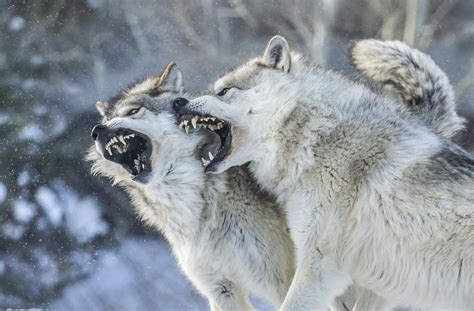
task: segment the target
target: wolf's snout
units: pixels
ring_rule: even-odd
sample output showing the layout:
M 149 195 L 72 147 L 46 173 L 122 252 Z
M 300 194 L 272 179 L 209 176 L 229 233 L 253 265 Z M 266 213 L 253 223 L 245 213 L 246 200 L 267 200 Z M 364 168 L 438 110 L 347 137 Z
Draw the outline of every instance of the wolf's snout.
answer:
M 100 124 L 98 125 L 97 125 L 92 129 L 91 136 L 96 141 L 99 136 L 101 132 L 102 133 L 106 130 L 106 126 Z
M 180 97 L 176 99 L 175 99 L 173 103 L 173 108 L 177 113 L 181 111 L 182 107 L 183 109 L 189 101 L 186 98 Z

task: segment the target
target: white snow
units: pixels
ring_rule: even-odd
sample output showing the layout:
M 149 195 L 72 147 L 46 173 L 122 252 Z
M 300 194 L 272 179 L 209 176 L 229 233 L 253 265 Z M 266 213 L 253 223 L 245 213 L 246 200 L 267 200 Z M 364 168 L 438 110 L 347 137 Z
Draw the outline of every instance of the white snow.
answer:
M 39 66 L 45 63 L 45 59 L 41 56 L 39 55 L 35 55 L 30 59 L 30 63 L 35 66 Z
M 22 84 L 22 88 L 26 91 L 30 91 L 34 89 L 38 85 L 38 81 L 32 78 L 28 78 L 24 80 Z
M 48 107 L 46 105 L 42 104 L 35 104 L 32 109 L 35 115 L 39 116 L 43 116 L 47 114 L 48 112 Z
M 30 123 L 24 127 L 20 133 L 20 138 L 26 140 L 32 140 L 37 142 L 41 142 L 45 140 L 46 137 L 44 133 L 38 124 L 32 123 Z
M 3 235 L 12 240 L 16 241 L 20 239 L 23 235 L 26 229 L 24 226 L 11 223 L 12 222 L 5 222 L 0 228 L 2 232 Z
M 11 118 L 10 118 L 9 114 L 5 113 L 0 113 L 0 125 L 4 125 L 5 124 L 9 121 L 10 121 Z
M 15 220 L 22 223 L 29 223 L 34 216 L 36 212 L 37 208 L 36 205 L 30 202 L 23 199 L 17 199 L 13 204 L 13 215 Z
M 56 182 L 52 189 L 44 186 L 39 188 L 36 195 L 36 199 L 44 211 L 49 220 L 53 225 L 57 226 L 64 224 L 67 231 L 80 243 L 84 243 L 99 235 L 103 235 L 107 233 L 109 228 L 107 222 L 103 220 L 100 207 L 96 200 L 89 196 L 83 197 L 65 185 L 61 182 Z
M 31 180 L 31 176 L 28 170 L 22 170 L 18 176 L 17 183 L 18 186 L 23 187 L 27 185 L 30 181 Z
M 10 30 L 15 31 L 19 31 L 23 29 L 25 25 L 25 19 L 19 16 L 14 16 L 10 21 L 9 26 Z
M 179 269 L 166 241 L 148 237 L 134 238 L 129 237 L 121 241 L 121 245 L 116 249 L 99 252 L 98 263 L 90 277 L 69 286 L 64 289 L 61 296 L 47 307 L 52 309 L 77 311 L 88 310 L 146 310 L 187 311 L 209 310 L 208 302 L 193 286 L 183 273 Z M 256 310 L 264 311 L 273 310 L 270 306 L 260 300 L 250 299 Z
M 67 229 L 80 243 L 84 243 L 98 235 L 103 235 L 107 233 L 109 228 L 108 224 L 103 220 L 98 203 L 94 199 L 87 197 L 83 199 L 79 199 L 76 197 L 72 197 L 74 200 L 73 204 L 68 204 L 66 211 L 66 225 Z
M 6 269 L 6 265 L 4 261 L 2 260 L 0 260 L 0 275 L 4 273 Z
M 54 191 L 44 185 L 37 190 L 35 197 L 37 201 L 48 218 L 50 223 L 55 226 L 59 226 L 61 224 L 64 212 L 62 205 Z
M 50 131 L 50 135 L 54 136 L 58 136 L 65 132 L 67 128 L 68 125 L 63 117 L 58 117 L 55 121 L 54 126 L 52 127 Z
M 7 188 L 1 181 L 0 183 L 0 203 L 2 203 L 6 200 L 7 196 L 8 193 Z
M 135 238 L 126 238 L 118 249 L 110 250 L 101 252 L 95 272 L 88 278 L 64 289 L 62 296 L 47 307 L 60 310 L 99 310 L 103 309 L 116 310 L 209 310 L 207 302 L 192 286 L 178 269 L 166 242 L 161 240 L 150 239 L 146 240 Z
M 103 0 L 88 0 L 87 2 L 88 6 L 94 9 L 97 9 L 102 7 L 103 5 Z
M 42 286 L 48 287 L 52 287 L 56 285 L 60 282 L 60 271 L 57 263 L 45 249 L 41 248 L 35 248 L 32 253 L 35 260 L 35 268 L 38 273 L 38 280 Z
M 48 219 L 44 217 L 40 217 L 36 222 L 36 228 L 38 231 L 42 231 L 47 229 L 48 227 Z

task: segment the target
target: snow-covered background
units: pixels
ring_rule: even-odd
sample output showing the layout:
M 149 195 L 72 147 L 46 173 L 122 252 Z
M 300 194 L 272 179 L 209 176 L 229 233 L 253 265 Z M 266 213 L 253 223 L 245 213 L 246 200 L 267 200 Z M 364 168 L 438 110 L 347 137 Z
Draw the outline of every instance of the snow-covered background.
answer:
M 148 73 L 157 73 L 172 59 L 184 70 L 185 83 L 191 91 L 201 92 L 218 74 L 261 51 L 270 37 L 277 33 L 287 36 L 291 45 L 321 63 L 350 73 L 346 50 L 351 40 L 361 38 L 400 39 L 429 53 L 448 75 L 455 88 L 460 113 L 469 120 L 469 128 L 455 139 L 470 150 L 474 150 L 474 6 L 473 0 L 196 0 L 146 0 L 138 1 L 116 0 L 0 0 L 0 307 L 108 310 L 129 309 L 152 310 L 207 310 L 207 304 L 180 272 L 166 243 L 159 234 L 137 221 L 123 192 L 102 179 L 91 176 L 89 164 L 84 161 L 85 152 L 91 143 L 89 132 L 99 117 L 94 108 L 95 101 L 108 97 L 125 84 Z M 260 310 L 269 309 L 260 302 L 255 303 Z

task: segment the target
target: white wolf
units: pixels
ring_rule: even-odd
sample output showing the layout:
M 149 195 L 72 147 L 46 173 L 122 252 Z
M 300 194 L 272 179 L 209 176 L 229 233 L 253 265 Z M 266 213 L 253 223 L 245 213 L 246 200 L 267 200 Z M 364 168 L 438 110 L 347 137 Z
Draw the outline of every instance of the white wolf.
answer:
M 414 115 L 386 96 L 373 92 L 363 84 L 353 82 L 334 72 L 322 69 L 304 60 L 301 55 L 291 52 L 284 37 L 275 36 L 269 43 L 263 54 L 217 80 L 212 87 L 211 95 L 200 97 L 178 108 L 179 119 L 215 117 L 224 124 L 220 146 L 206 168 L 207 172 L 220 173 L 234 166 L 250 162 L 249 167 L 262 187 L 275 195 L 285 209 L 292 239 L 296 249 L 297 270 L 282 308 L 286 310 L 323 309 L 352 282 L 372 291 L 380 297 L 379 307 L 408 306 L 423 308 L 474 309 L 474 157 L 438 134 L 449 135 L 435 117 L 429 125 L 423 114 Z M 437 81 L 421 81 L 432 86 Z M 413 59 L 411 65 L 417 65 L 417 59 Z

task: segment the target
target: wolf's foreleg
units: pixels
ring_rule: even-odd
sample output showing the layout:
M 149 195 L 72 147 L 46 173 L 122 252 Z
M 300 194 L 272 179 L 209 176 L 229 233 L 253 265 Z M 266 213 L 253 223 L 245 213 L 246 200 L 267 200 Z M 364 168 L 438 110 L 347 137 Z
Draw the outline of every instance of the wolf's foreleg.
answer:
M 233 282 L 229 281 L 225 279 L 226 280 L 220 280 L 212 290 L 208 297 L 209 299 L 210 307 L 212 311 L 250 311 L 254 310 L 250 304 L 248 298 L 248 293 Z
M 327 310 L 336 297 L 342 294 L 346 288 L 352 281 L 348 274 L 340 270 L 336 263 L 333 259 L 323 255 L 315 247 L 314 252 L 310 250 L 302 256 L 291 285 L 280 311 L 313 310 Z
M 355 304 L 358 297 L 359 288 L 356 288 L 356 286 L 349 286 L 342 296 L 337 297 L 333 302 L 331 305 L 331 311 L 349 311 L 353 310 Z

